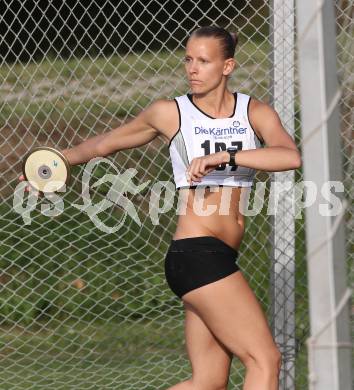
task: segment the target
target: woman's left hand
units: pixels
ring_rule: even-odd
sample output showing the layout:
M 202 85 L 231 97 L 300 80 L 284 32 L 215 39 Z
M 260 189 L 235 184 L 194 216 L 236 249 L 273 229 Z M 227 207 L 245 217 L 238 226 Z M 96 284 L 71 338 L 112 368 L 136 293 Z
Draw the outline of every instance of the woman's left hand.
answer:
M 202 177 L 206 175 L 220 165 L 220 164 L 227 163 L 229 159 L 229 154 L 225 151 L 220 151 L 222 152 L 213 153 L 205 156 L 199 157 L 193 159 L 190 164 L 187 168 L 186 173 L 187 180 L 190 184 L 193 181 L 197 182 L 201 182 Z

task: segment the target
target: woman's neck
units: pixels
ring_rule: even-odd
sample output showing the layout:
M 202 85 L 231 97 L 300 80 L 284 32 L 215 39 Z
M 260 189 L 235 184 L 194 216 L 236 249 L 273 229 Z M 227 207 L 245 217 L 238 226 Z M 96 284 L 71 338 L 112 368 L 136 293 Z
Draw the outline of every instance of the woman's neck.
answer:
M 233 110 L 235 101 L 232 93 L 226 89 L 218 91 L 219 90 L 212 91 L 207 94 L 193 94 L 192 98 L 194 104 L 198 106 L 201 110 L 207 113 L 211 116 L 215 118 L 222 117 L 228 117 Z

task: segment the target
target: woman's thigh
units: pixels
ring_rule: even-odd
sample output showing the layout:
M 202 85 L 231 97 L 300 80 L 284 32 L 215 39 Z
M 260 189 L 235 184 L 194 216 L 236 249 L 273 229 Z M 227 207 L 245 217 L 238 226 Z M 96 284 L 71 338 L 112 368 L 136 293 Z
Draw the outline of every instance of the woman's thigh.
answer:
M 233 356 L 231 352 L 213 335 L 199 315 L 190 304 L 184 302 L 185 312 L 185 330 L 186 348 L 192 367 L 192 378 L 194 385 L 198 388 L 206 390 L 211 389 L 220 389 L 227 386 L 229 376 L 231 360 Z
M 203 321 L 217 339 L 230 351 L 246 364 L 254 361 L 262 365 L 268 365 L 270 360 L 275 359 L 279 353 L 272 336 L 265 315 L 254 293 L 240 271 L 238 271 L 224 278 L 191 291 L 183 295 L 182 299 L 186 304 L 190 305 Z

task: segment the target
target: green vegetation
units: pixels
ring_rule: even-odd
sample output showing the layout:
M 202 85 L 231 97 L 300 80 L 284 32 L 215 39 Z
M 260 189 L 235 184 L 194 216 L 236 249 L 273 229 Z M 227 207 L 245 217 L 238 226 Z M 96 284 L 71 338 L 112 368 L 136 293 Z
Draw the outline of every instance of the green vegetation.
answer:
M 19 120 L 35 128 L 44 128 L 51 125 L 60 126 L 69 126 L 73 123 L 77 126 L 90 128 L 105 117 L 118 118 L 136 114 L 151 101 L 159 97 L 173 97 L 187 90 L 182 61 L 184 52 L 180 51 L 173 52 L 162 51 L 158 53 L 145 53 L 140 55 L 114 56 L 107 58 L 77 58 L 65 60 L 53 58 L 46 58 L 40 64 L 34 63 L 10 65 L 5 64 L 0 67 L 0 76 L 4 82 L 0 94 L 2 102 L 0 110 L 0 124 L 15 127 Z M 245 90 L 259 97 L 265 96 L 268 86 L 268 61 L 267 54 L 269 46 L 265 43 L 248 41 L 238 48 L 236 58 L 241 67 L 235 73 L 230 84 L 231 88 Z

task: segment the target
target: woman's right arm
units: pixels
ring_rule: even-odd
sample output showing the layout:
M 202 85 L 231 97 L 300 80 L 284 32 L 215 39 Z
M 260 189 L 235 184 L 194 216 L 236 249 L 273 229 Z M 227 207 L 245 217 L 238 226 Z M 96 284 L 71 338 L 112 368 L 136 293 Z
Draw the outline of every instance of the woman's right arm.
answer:
M 142 146 L 150 142 L 160 134 L 159 128 L 164 128 L 159 124 L 164 122 L 166 114 L 165 106 L 171 102 L 163 100 L 158 100 L 152 104 L 138 115 L 135 119 L 119 127 L 102 134 L 89 138 L 78 145 L 61 151 L 69 161 L 70 165 L 74 165 L 84 163 L 96 157 L 103 157 L 121 150 Z
M 157 100 L 130 122 L 105 133 L 89 138 L 78 145 L 61 151 L 67 158 L 71 166 L 87 162 L 96 157 L 103 157 L 121 150 L 141 146 L 148 143 L 161 134 L 167 143 L 175 132 L 178 126 L 178 113 L 176 105 L 173 100 Z M 23 174 L 19 178 L 20 182 L 25 179 Z M 30 186 L 26 186 L 26 191 L 30 191 Z

